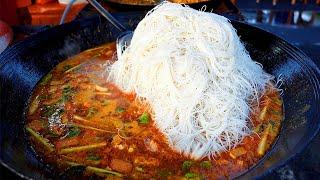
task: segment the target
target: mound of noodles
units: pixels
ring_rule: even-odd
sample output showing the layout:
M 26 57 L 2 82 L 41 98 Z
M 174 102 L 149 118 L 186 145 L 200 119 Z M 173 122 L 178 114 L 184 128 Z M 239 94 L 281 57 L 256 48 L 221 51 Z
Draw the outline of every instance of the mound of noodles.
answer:
M 197 159 L 206 156 L 210 157 L 234 147 L 246 136 L 251 133 L 249 126 L 249 115 L 252 109 L 251 104 L 259 99 L 267 84 L 273 77 L 263 71 L 261 65 L 251 59 L 232 26 L 227 18 L 215 14 L 198 11 L 182 5 L 166 2 L 159 5 L 150 12 L 146 16 L 138 25 L 134 32 L 131 43 L 123 53 L 118 56 L 118 60 L 109 68 L 109 79 L 126 92 L 135 92 L 139 98 L 148 103 L 152 109 L 155 124 L 167 138 L 170 145 L 175 149 L 193 158 Z

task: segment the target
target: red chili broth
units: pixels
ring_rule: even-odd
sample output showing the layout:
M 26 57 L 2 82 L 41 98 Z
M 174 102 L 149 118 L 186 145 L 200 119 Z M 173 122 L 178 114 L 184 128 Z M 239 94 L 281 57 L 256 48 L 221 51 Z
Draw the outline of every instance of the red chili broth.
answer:
M 232 150 L 225 152 L 211 159 L 193 160 L 173 150 L 168 144 L 165 137 L 155 126 L 146 106 L 137 101 L 134 94 L 127 94 L 122 92 L 113 84 L 106 80 L 106 66 L 107 62 L 111 63 L 115 52 L 115 43 L 111 43 L 85 51 L 64 61 L 55 67 L 36 87 L 31 97 L 27 117 L 26 127 L 33 146 L 42 159 L 47 163 L 52 165 L 62 172 L 73 166 L 87 166 L 85 176 L 95 175 L 103 178 L 136 179 L 209 179 L 232 178 L 244 172 L 259 161 L 271 146 L 277 137 L 281 126 L 282 114 L 282 102 L 279 94 L 271 84 L 263 95 L 258 105 L 254 105 L 256 110 L 251 116 L 251 124 L 253 131 L 251 135 L 244 138 L 242 142 Z M 259 146 L 264 147 L 262 153 L 258 153 Z M 97 172 L 95 168 L 109 171 Z M 261 143 L 264 135 L 266 142 Z

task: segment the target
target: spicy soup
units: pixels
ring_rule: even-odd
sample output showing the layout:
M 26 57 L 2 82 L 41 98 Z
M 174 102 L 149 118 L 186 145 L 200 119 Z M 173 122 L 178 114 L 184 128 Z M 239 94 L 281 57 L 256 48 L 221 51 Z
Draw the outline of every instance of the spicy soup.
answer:
M 73 167 L 82 167 L 84 171 L 83 177 L 94 176 L 104 178 L 129 179 L 207 179 L 232 178 L 244 172 L 259 161 L 271 146 L 275 140 L 280 130 L 282 117 L 282 102 L 279 94 L 270 84 L 259 103 L 255 105 L 250 118 L 250 125 L 252 129 L 252 134 L 244 138 L 241 143 L 234 148 L 220 154 L 212 159 L 206 158 L 199 160 L 193 160 L 175 151 L 171 148 L 162 134 L 154 125 L 150 110 L 146 104 L 142 104 L 135 98 L 135 94 L 127 94 L 121 91 L 113 84 L 107 81 L 106 74 L 107 65 L 111 64 L 115 51 L 115 43 L 110 43 L 81 53 L 64 61 L 58 65 L 38 83 L 30 99 L 30 103 L 26 113 L 27 118 L 26 130 L 32 145 L 40 157 L 47 163 L 63 172 Z

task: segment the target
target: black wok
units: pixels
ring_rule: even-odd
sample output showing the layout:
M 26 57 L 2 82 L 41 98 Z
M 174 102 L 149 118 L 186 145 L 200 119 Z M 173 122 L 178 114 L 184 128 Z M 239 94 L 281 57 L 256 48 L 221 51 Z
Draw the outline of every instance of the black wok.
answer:
M 24 112 L 30 95 L 37 82 L 57 64 L 68 57 L 106 42 L 114 41 L 119 32 L 103 19 L 98 17 L 77 21 L 47 30 L 30 37 L 8 49 L 0 55 L 0 160 L 1 164 L 20 176 L 26 178 L 42 179 L 53 178 L 62 178 L 50 166 L 43 164 L 29 145 L 24 133 Z M 239 178 L 248 178 L 265 176 L 274 169 L 286 163 L 304 149 L 313 138 L 319 130 L 320 124 L 319 112 L 320 98 L 319 70 L 313 62 L 302 52 L 285 41 L 265 31 L 236 21 L 232 21 L 246 47 L 253 59 L 263 64 L 266 71 L 277 77 L 281 75 L 284 82 L 282 87 L 285 111 L 285 117 L 279 138 L 272 149 L 259 163 Z M 118 19 L 132 29 L 141 19 L 141 14 L 133 13 L 129 14 L 116 14 Z

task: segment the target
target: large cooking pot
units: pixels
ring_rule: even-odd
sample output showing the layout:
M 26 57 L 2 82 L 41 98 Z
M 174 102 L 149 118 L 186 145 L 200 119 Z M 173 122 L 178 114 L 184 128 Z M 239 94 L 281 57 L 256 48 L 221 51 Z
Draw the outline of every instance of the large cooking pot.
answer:
M 38 81 L 56 65 L 65 59 L 82 51 L 104 43 L 114 41 L 119 33 L 116 29 L 102 18 L 96 16 L 89 19 L 81 20 L 55 27 L 32 36 L 8 49 L 0 55 L 0 143 L 0 160 L 1 164 L 20 176 L 26 178 L 42 179 L 53 178 L 62 178 L 49 165 L 43 164 L 29 144 L 24 131 L 24 111 L 28 103 L 28 99 Z M 286 163 L 305 148 L 319 130 L 320 124 L 319 112 L 320 98 L 319 70 L 309 57 L 298 49 L 285 41 L 267 32 L 240 22 L 231 21 L 253 59 L 263 64 L 265 70 L 269 73 L 281 78 L 284 82 L 282 86 L 285 113 L 285 117 L 281 131 L 276 143 L 258 164 L 250 169 L 239 178 L 248 178 L 265 176 L 274 169 Z M 137 13 L 128 14 L 115 14 L 118 19 L 129 27 L 134 28 L 143 15 Z

